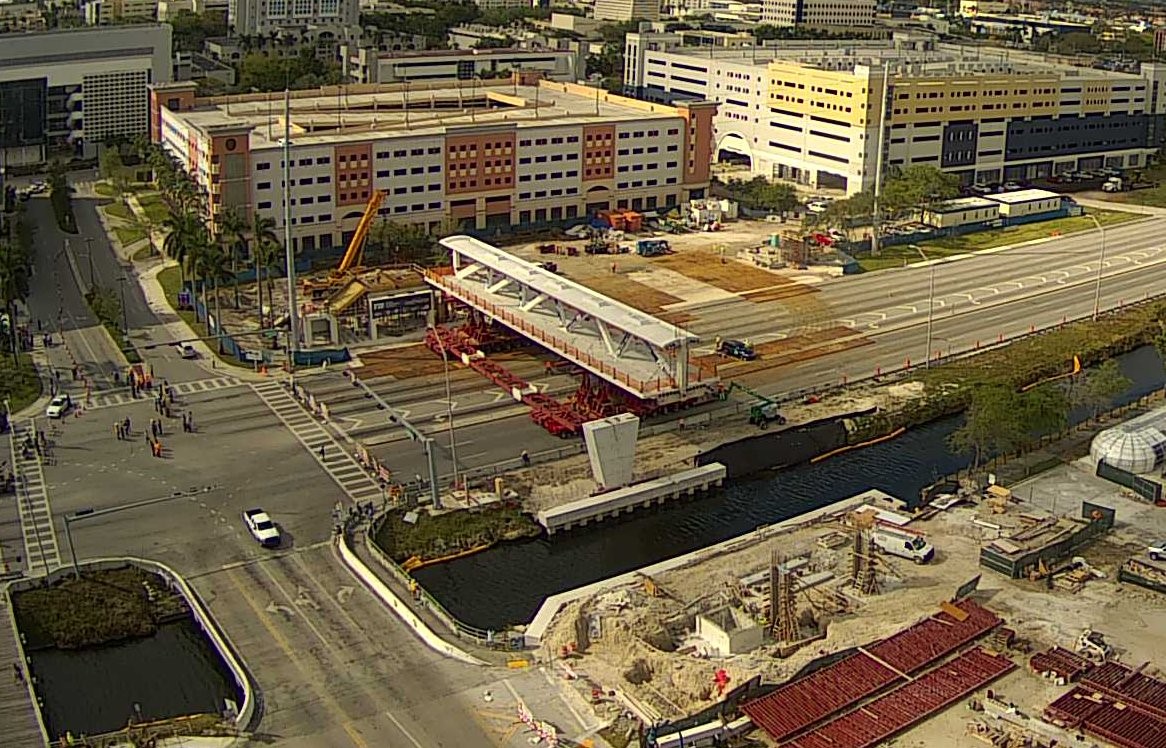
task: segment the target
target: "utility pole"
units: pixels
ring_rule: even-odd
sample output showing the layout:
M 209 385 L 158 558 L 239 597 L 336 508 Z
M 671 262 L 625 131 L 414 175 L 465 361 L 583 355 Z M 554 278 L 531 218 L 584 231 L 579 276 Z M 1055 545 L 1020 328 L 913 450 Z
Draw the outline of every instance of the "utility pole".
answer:
M 288 344 L 289 368 L 294 371 L 295 363 L 295 354 L 299 349 L 299 330 L 296 288 L 295 255 L 292 242 L 290 201 L 291 185 L 290 175 L 291 151 L 290 100 L 290 89 L 285 87 L 284 102 L 284 136 L 283 149 L 284 171 L 284 187 L 283 202 L 285 257 L 287 269 L 287 286 L 289 309 L 289 335 Z
M 934 286 L 935 280 L 935 264 L 929 266 L 929 284 L 928 307 L 926 334 L 926 351 L 925 368 L 930 368 L 930 364 L 932 351 L 933 333 Z
M 1096 322 L 1100 314 L 1101 298 L 1101 286 L 1105 260 L 1106 248 L 1105 232 L 1103 227 L 1098 218 L 1092 214 L 1086 214 L 1094 223 L 1100 235 L 1100 253 L 1098 269 L 1096 275 L 1092 320 Z
M 458 464 L 453 417 L 453 404 L 451 392 L 448 357 L 446 347 L 437 333 L 436 328 L 431 327 L 441 353 L 444 369 L 444 381 L 446 401 L 446 410 L 450 452 L 451 454 L 454 490 L 459 486 Z
M 879 230 L 880 226 L 879 201 L 881 194 L 885 136 L 885 126 L 887 103 L 890 93 L 889 60 L 885 60 L 883 66 L 883 77 L 880 100 L 875 170 L 875 178 L 873 192 L 871 250 L 872 255 L 879 255 Z
M 87 254 L 89 273 L 90 290 L 95 289 L 97 285 L 95 276 L 92 249 L 92 237 L 86 236 L 85 241 Z

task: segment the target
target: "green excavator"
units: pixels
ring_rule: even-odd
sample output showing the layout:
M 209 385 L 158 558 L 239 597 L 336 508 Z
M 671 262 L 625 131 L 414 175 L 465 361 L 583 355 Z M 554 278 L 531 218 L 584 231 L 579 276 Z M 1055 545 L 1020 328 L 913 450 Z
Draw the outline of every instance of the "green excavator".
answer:
M 786 419 L 780 412 L 778 403 L 773 400 L 734 380 L 720 392 L 720 400 L 728 400 L 733 391 L 739 389 L 753 397 L 758 401 L 750 407 L 748 422 L 762 429 L 767 429 L 771 422 L 780 425 L 786 423 Z

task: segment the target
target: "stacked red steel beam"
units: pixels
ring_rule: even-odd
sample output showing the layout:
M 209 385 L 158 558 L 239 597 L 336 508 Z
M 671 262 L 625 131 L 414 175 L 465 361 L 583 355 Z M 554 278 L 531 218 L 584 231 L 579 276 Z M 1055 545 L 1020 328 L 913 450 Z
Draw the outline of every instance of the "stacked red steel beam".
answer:
M 864 654 L 857 653 L 779 688 L 766 696 L 744 705 L 743 709 L 756 726 L 762 727 L 774 740 L 781 741 L 806 729 L 838 711 L 852 705 L 901 679 L 896 673 Z
M 1084 687 L 1079 686 L 1049 705 L 1044 712 L 1046 720 L 1075 729 L 1080 728 L 1124 748 L 1166 748 L 1166 720 L 1160 719 L 1138 707 Z
M 1081 680 L 1082 685 L 1113 696 L 1126 703 L 1130 703 L 1166 721 L 1166 682 L 1141 673 L 1123 664 L 1116 662 L 1107 662 L 1090 671 Z
M 862 707 L 841 716 L 787 744 L 787 748 L 869 748 L 880 744 L 887 739 L 1009 672 L 1015 668 L 1015 664 L 1008 658 L 991 654 L 979 648 L 974 648 Z
M 999 617 L 971 600 L 963 600 L 956 605 L 968 615 L 964 621 L 958 621 L 946 613 L 941 612 L 865 649 L 874 656 L 858 653 L 784 686 L 766 696 L 745 705 L 743 711 L 776 741 L 788 739 L 842 710 L 902 679 L 895 671 L 910 673 L 936 661 L 982 636 L 1001 622 Z
M 1029 660 L 1030 669 L 1034 672 L 1039 674 L 1052 673 L 1061 678 L 1065 678 L 1067 682 L 1072 682 L 1092 667 L 1092 662 L 1070 651 L 1057 646 L 1055 646 L 1047 650 L 1036 653 Z
M 941 612 L 866 648 L 871 655 L 901 672 L 910 674 L 977 639 L 1002 622 L 998 616 L 970 599 L 965 599 L 955 605 L 968 615 L 963 621 L 957 621 L 945 612 Z

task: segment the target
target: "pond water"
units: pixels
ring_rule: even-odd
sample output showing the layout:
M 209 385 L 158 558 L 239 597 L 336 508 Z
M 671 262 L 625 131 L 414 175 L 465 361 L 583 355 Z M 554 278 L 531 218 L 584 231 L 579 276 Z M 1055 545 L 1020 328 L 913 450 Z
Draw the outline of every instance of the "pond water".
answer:
M 31 652 L 32 672 L 38 680 L 38 692 L 43 701 L 42 713 L 50 736 L 60 738 L 68 732 L 75 736 L 101 734 L 124 728 L 132 717 L 137 723 L 193 714 L 223 712 L 225 699 L 242 706 L 242 694 L 237 691 L 231 673 L 193 619 L 189 618 L 162 624 L 154 635 L 111 645 L 74 650 L 42 649 Z

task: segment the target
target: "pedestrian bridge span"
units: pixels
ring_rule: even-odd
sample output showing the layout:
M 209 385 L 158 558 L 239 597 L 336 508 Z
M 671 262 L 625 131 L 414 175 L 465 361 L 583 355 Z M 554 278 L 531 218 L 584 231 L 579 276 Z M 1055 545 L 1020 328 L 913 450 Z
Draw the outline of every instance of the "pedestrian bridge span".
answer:
M 452 254 L 452 273 L 427 272 L 427 281 L 438 289 L 639 399 L 664 404 L 690 400 L 712 391 L 717 385 L 716 373 L 703 371 L 690 360 L 690 350 L 700 339 L 692 333 L 551 272 L 537 265 L 470 236 L 451 236 L 440 241 Z

